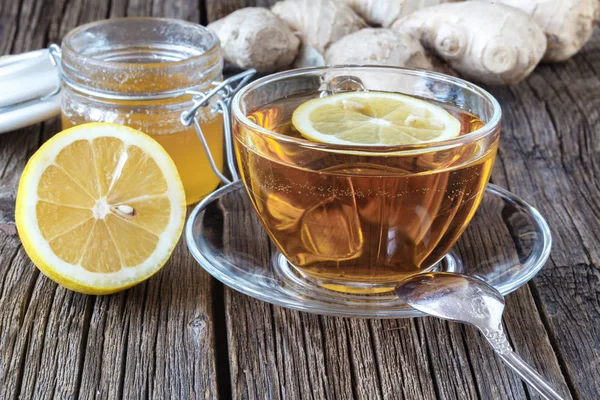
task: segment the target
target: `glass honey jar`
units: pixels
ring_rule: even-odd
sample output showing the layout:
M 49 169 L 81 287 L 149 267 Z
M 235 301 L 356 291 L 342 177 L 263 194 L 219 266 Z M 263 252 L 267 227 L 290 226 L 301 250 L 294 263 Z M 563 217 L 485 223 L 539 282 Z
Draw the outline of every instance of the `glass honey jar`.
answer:
M 176 164 L 185 189 L 187 204 L 193 204 L 217 188 L 219 179 L 211 169 L 209 161 L 193 125 L 181 123 L 181 114 L 195 105 L 192 93 L 205 92 L 222 79 L 223 64 L 219 41 L 215 34 L 200 25 L 179 20 L 156 18 L 124 18 L 100 21 L 80 26 L 67 34 L 62 43 L 62 56 L 60 61 L 62 129 L 88 122 L 112 122 L 126 125 L 150 135 L 164 147 Z M 223 170 L 223 117 L 212 105 L 218 100 L 212 98 L 209 105 L 197 109 L 196 117 L 218 170 Z

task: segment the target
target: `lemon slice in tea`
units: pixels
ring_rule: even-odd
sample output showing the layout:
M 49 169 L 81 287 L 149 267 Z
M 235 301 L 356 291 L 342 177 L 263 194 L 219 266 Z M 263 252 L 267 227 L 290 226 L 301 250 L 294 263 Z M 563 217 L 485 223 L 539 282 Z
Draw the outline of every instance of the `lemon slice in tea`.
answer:
M 90 294 L 105 294 L 124 289 L 142 281 L 158 271 L 166 262 L 179 239 L 183 228 L 185 215 L 185 194 L 176 167 L 164 149 L 153 139 L 139 131 L 118 124 L 92 123 L 77 126 L 59 133 L 45 143 L 29 160 L 20 180 L 15 213 L 17 228 L 25 250 L 37 267 L 46 275 L 58 283 L 72 290 Z
M 409 145 L 450 139 L 459 136 L 461 128 L 460 121 L 442 108 L 431 103 L 409 96 L 393 93 L 368 91 L 364 92 L 347 92 L 310 100 L 300 105 L 293 113 L 292 123 L 302 136 L 313 141 L 331 144 L 362 146 L 388 146 Z

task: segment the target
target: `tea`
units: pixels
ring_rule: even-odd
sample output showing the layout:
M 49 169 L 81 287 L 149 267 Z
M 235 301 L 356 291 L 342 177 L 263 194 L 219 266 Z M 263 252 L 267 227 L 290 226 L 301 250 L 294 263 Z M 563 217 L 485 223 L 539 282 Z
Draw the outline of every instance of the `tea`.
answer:
M 429 270 L 447 253 L 463 231 L 477 208 L 490 175 L 497 147 L 497 134 L 489 141 L 478 140 L 436 151 L 390 152 L 380 149 L 376 151 L 314 149 L 309 141 L 303 146 L 292 145 L 286 138 L 302 139 L 291 123 L 292 112 L 315 95 L 288 97 L 254 110 L 246 116 L 257 125 L 284 136 L 270 135 L 248 126 L 237 126 L 235 131 L 237 155 L 242 176 L 253 204 L 269 235 L 286 258 L 301 272 L 326 287 L 345 292 L 377 292 L 390 290 L 397 282 L 410 275 Z M 474 115 L 436 102 L 461 122 L 461 135 L 469 134 L 485 124 Z

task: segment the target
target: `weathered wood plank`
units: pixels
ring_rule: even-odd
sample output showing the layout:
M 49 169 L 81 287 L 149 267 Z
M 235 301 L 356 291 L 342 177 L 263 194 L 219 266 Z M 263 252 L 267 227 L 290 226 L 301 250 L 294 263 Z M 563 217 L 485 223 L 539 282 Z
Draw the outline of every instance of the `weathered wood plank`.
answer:
M 495 88 L 493 92 L 501 101 L 505 115 L 503 133 L 498 163 L 498 174 L 509 189 L 522 196 L 537 207 L 550 223 L 554 238 L 553 249 L 550 261 L 532 283 L 531 287 L 552 343 L 575 396 L 588 399 L 600 397 L 600 320 L 600 183 L 600 121 L 599 117 L 600 69 L 600 32 L 596 31 L 592 40 L 574 59 L 562 64 L 539 66 L 528 80 L 514 88 Z M 520 349 L 538 358 L 540 350 L 535 346 Z
M 109 17 L 140 16 L 149 16 L 184 19 L 188 21 L 197 22 L 201 22 L 201 13 L 202 1 L 178 0 L 161 1 L 157 0 L 112 0 Z
M 85 301 L 83 297 L 58 287 L 40 274 L 27 257 L 16 236 L 0 233 L 0 271 L 3 280 L 0 301 L 0 399 L 27 398 L 74 397 L 77 390 L 77 373 L 80 363 L 79 351 L 80 331 L 83 324 Z
M 14 206 L 16 197 L 16 193 L 22 169 L 30 156 L 37 148 L 41 135 L 41 130 L 39 126 L 33 126 L 16 132 L 0 135 L 0 231 L 13 235 L 17 233 L 14 223 Z
M 152 279 L 125 292 L 109 296 L 98 297 L 81 295 L 61 288 L 39 273 L 21 248 L 14 226 L 14 203 L 20 174 L 28 158 L 45 140 L 61 129 L 58 119 L 0 136 L 0 399 L 31 398 L 183 398 L 218 399 L 211 278 L 191 259 L 183 241 L 179 244 L 167 265 Z M 32 50 L 60 40 L 63 35 L 77 25 L 110 16 L 149 15 L 177 17 L 200 21 L 200 2 L 188 0 L 120 2 L 24 0 L 0 4 L 0 47 L 4 53 Z
M 238 9 L 246 7 L 270 7 L 278 1 L 276 0 L 205 0 L 208 22 L 210 22 L 223 17 Z M 248 23 L 252 23 L 250 20 Z
M 14 236 L 14 199 L 20 172 L 31 153 L 58 128 L 56 121 L 0 136 L 0 398 L 99 397 L 216 397 L 215 351 L 213 325 L 210 278 L 193 263 L 181 244 L 167 267 L 153 279 L 125 293 L 99 298 L 83 296 L 61 289 L 37 272 Z M 599 99 L 600 87 L 600 34 L 582 53 L 564 65 L 542 66 L 524 83 L 511 88 L 493 88 L 505 111 L 503 138 L 493 179 L 534 203 L 549 220 L 556 238 L 551 260 L 533 283 L 508 297 L 505 324 L 511 340 L 518 352 L 567 393 L 563 373 L 575 398 L 600 397 L 600 284 L 600 183 Z M 229 342 L 232 391 L 234 398 L 522 398 L 531 394 L 511 373 L 506 371 L 474 330 L 434 320 L 361 321 L 319 317 L 273 307 L 226 289 L 225 304 Z M 275 0 L 205 1 L 207 16 L 203 18 L 204 1 L 117 0 L 103 3 L 90 0 L 25 0 L 0 2 L 0 50 L 2 54 L 30 50 L 57 41 L 72 27 L 91 20 L 128 15 L 172 16 L 197 21 L 217 19 L 238 8 L 251 5 L 270 6 Z
M 118 294 L 95 298 L 86 346 L 80 393 L 81 398 L 148 398 L 195 398 L 210 399 L 217 398 L 214 348 L 213 317 L 210 305 L 210 278 L 189 256 L 185 243 L 181 242 L 166 266 L 152 279 L 129 290 Z
M 560 368 L 560 360 L 551 344 L 549 336 L 543 323 L 545 316 L 541 318 L 532 318 L 530 314 L 536 314 L 537 307 L 529 285 L 506 297 L 505 319 L 504 320 L 509 339 L 517 353 L 547 379 L 554 384 L 555 388 L 566 398 L 571 398 L 569 385 Z M 527 390 L 533 399 L 543 399 L 531 390 Z
M 432 319 L 414 320 L 369 321 L 315 316 L 266 305 L 226 288 L 226 304 L 232 374 L 232 393 L 234 398 L 288 398 L 312 398 L 310 393 L 319 393 L 336 398 L 428 398 L 462 399 L 469 398 L 520 399 L 526 397 L 527 393 L 520 379 L 506 369 L 475 330 Z M 222 213 L 224 245 L 232 254 L 249 253 L 253 259 L 269 263 L 273 248 L 269 246 L 266 234 L 261 230 L 259 221 L 251 213 L 241 212 L 250 206 L 244 192 L 237 196 L 231 195 L 225 208 L 240 210 Z M 533 348 L 539 347 L 546 367 L 542 370 L 568 393 L 555 356 L 528 289 L 523 287 L 520 294 L 526 301 L 509 304 L 509 307 L 529 306 L 530 308 L 508 313 L 508 330 L 534 326 L 540 330 L 528 341 L 528 335 L 517 332 L 514 337 Z M 468 233 L 484 242 L 494 243 L 496 238 L 484 231 Z M 239 241 L 239 229 L 247 230 L 253 242 Z M 466 263 L 475 262 L 477 254 L 463 251 L 463 258 Z
M 422 331 L 421 322 L 416 320 L 375 320 L 370 322 L 372 329 L 372 338 L 377 354 L 379 375 L 381 380 L 383 398 L 388 399 L 436 399 L 436 387 L 432 375 L 428 352 L 428 346 Z
M 15 40 L 14 39 L 18 30 L 18 24 L 15 22 L 18 21 L 20 10 L 20 1 L 15 1 L 13 2 L 4 2 L 0 3 L 0 39 L 0 48 L 1 54 L 8 54 L 12 52 Z

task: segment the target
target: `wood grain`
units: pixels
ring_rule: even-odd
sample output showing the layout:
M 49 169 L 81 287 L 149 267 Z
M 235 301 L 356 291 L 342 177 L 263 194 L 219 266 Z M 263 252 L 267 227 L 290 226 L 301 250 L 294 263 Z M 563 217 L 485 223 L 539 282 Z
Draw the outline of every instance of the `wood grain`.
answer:
M 313 393 L 322 393 L 333 398 L 363 399 L 382 398 L 462 399 L 467 398 L 520 399 L 530 396 L 520 379 L 506 369 L 475 329 L 428 318 L 411 320 L 361 320 L 316 316 L 267 305 L 226 288 L 226 306 L 229 337 L 230 361 L 232 367 L 232 392 L 234 398 L 288 398 L 312 398 Z M 251 254 L 254 262 L 269 263 L 274 249 L 256 217 L 247 211 L 249 203 L 244 192 L 236 192 L 223 201 L 222 221 L 225 252 Z M 570 393 L 528 288 L 524 287 L 518 292 L 519 298 L 507 305 L 506 327 L 536 327 L 536 333 L 532 338 L 516 330 L 514 339 L 515 347 L 535 348 L 540 360 L 532 359 L 524 352 L 524 357 L 542 371 L 565 393 Z M 469 235 L 490 243 L 495 239 L 483 225 L 480 231 L 469 230 Z M 477 254 L 465 252 L 463 260 L 468 264 L 477 260 Z M 247 231 L 251 241 L 239 234 L 240 227 Z M 245 268 L 243 258 L 238 258 L 237 268 Z M 520 311 L 521 306 L 530 312 Z
M 278 1 L 276 0 L 205 0 L 208 23 L 223 17 L 238 9 L 246 7 L 270 7 Z M 252 21 L 248 21 L 248 23 L 252 23 Z
M 20 174 L 28 158 L 47 139 L 61 129 L 58 119 L 0 136 L 0 399 L 56 398 L 65 399 L 173 398 L 218 399 L 213 307 L 212 302 L 212 280 L 189 255 L 185 243 L 181 242 L 164 269 L 148 281 L 122 293 L 100 297 L 80 295 L 61 288 L 42 275 L 29 260 L 19 243 L 14 224 L 14 203 Z M 199 21 L 200 4 L 194 1 L 154 2 L 38 1 L 0 2 L 0 45 L 4 53 L 32 50 L 60 40 L 63 35 L 77 25 L 110 16 L 139 15 L 155 15 L 176 17 Z
M 185 243 L 181 242 L 169 262 L 161 272 L 148 281 L 132 289 L 115 295 L 93 298 L 87 342 L 82 351 L 86 355 L 83 366 L 80 394 L 81 398 L 170 398 L 189 398 L 208 399 L 217 398 L 213 324 L 210 283 L 209 278 L 188 254 Z
M 562 64 L 540 66 L 530 78 L 516 87 L 495 89 L 493 93 L 501 102 L 504 112 L 504 128 L 496 175 L 508 188 L 536 206 L 549 221 L 554 239 L 551 259 L 530 286 L 543 322 L 575 396 L 586 399 L 600 397 L 600 293 L 600 179 L 600 124 L 598 108 L 600 101 L 597 95 L 600 89 L 600 33 L 597 29 L 592 40 L 576 57 Z
M 356 320 L 317 316 L 265 304 L 215 283 L 194 261 L 182 242 L 165 268 L 149 281 L 125 292 L 105 297 L 84 296 L 62 289 L 39 273 L 29 260 L 19 242 L 14 223 L 14 203 L 19 177 L 28 158 L 41 144 L 61 128 L 55 120 L 0 136 L 0 399 L 57 398 L 213 398 L 260 399 L 514 399 L 539 398 L 501 364 L 474 329 L 432 319 L 398 320 Z M 510 340 L 519 354 L 555 383 L 561 393 L 576 399 L 600 399 L 600 163 L 600 32 L 579 55 L 566 63 L 540 66 L 526 81 L 513 87 L 489 88 L 502 104 L 504 115 L 501 145 L 492 180 L 516 193 L 539 208 L 552 227 L 554 243 L 550 261 L 529 285 L 508 296 L 504 323 Z M 110 17 L 133 16 L 166 16 L 207 23 L 245 6 L 271 6 L 275 0 L 108 0 L 7 0 L 0 3 L 0 51 L 5 54 L 37 49 L 60 40 L 67 31 L 82 23 Z M 268 259 L 271 250 L 264 235 L 250 251 Z M 249 227 L 260 237 L 260 227 Z M 489 236 L 478 240 L 493 241 Z

